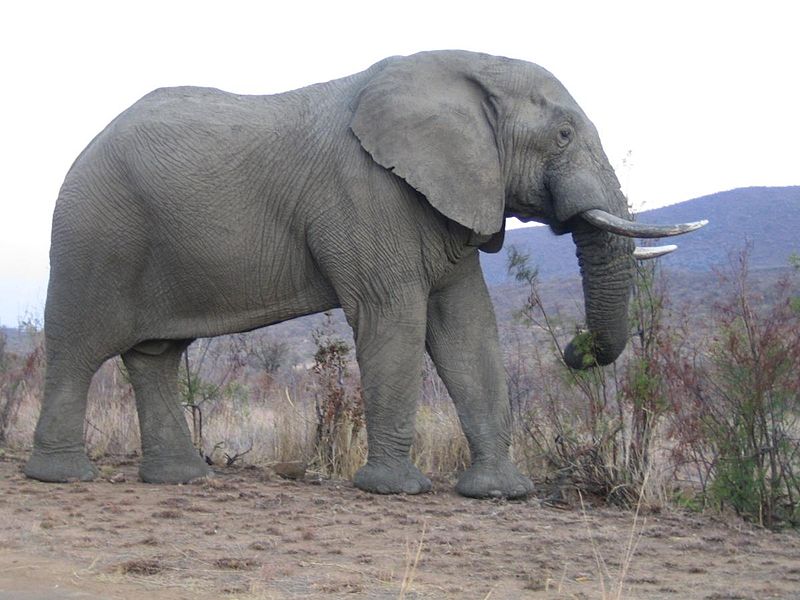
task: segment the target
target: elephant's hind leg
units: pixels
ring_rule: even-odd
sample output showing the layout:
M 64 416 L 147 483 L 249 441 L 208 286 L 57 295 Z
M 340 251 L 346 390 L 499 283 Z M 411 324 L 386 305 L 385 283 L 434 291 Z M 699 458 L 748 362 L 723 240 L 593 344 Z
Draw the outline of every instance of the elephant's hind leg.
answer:
M 143 458 L 140 468 L 140 476 L 143 481 L 151 483 L 183 483 L 210 474 L 209 468 L 192 445 L 183 410 L 179 402 L 177 375 L 181 354 L 188 344 L 184 342 L 168 341 L 157 341 L 140 344 L 122 355 L 134 389 L 140 428 Z
M 94 479 L 97 472 L 85 453 L 84 428 L 88 389 L 96 366 L 79 365 L 74 351 L 59 351 L 57 341 L 47 339 L 48 353 L 44 395 L 42 406 L 34 437 L 33 451 L 24 469 L 25 475 L 31 478 L 48 482 L 87 481 Z

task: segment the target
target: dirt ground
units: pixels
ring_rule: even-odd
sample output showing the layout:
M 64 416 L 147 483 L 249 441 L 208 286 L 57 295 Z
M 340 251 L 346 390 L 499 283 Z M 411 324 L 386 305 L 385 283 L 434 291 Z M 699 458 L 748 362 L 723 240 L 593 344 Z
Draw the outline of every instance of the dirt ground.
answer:
M 549 599 L 559 598 L 724 599 L 800 598 L 800 534 L 765 532 L 735 521 L 667 511 L 639 515 L 608 508 L 560 509 L 544 506 L 535 498 L 519 502 L 468 500 L 454 494 L 451 481 L 435 481 L 431 495 L 382 497 L 363 493 L 345 482 L 284 480 L 258 468 L 223 469 L 212 479 L 185 486 L 153 486 L 136 481 L 136 463 L 101 465 L 102 479 L 90 483 L 46 484 L 28 480 L 21 474 L 21 457 L 0 458 L 0 600 L 123 599 L 171 600 L 184 599 L 382 598 Z

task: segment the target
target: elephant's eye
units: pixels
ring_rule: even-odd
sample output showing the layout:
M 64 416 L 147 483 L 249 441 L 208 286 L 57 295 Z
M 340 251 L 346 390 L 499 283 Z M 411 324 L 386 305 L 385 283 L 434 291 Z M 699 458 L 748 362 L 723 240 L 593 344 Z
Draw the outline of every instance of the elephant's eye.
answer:
M 568 126 L 563 126 L 559 129 L 558 136 L 558 143 L 560 147 L 565 147 L 571 140 L 573 136 L 573 129 Z

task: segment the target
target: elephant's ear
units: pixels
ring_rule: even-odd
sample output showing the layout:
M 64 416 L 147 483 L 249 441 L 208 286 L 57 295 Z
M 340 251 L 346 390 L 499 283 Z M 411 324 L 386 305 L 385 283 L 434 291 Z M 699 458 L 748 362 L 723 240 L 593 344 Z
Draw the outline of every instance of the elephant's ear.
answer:
M 499 252 L 503 247 L 505 236 L 505 221 L 504 221 L 499 231 L 491 236 L 488 241 L 479 246 L 480 250 L 489 254 L 494 254 Z
M 426 197 L 432 206 L 447 217 L 479 234 L 493 234 L 499 231 L 504 221 L 504 184 L 490 111 L 487 111 L 488 95 L 473 73 L 480 56 L 448 53 L 426 53 L 386 60 L 384 67 L 367 84 L 359 97 L 351 127 L 365 149 L 377 163 L 394 172 Z

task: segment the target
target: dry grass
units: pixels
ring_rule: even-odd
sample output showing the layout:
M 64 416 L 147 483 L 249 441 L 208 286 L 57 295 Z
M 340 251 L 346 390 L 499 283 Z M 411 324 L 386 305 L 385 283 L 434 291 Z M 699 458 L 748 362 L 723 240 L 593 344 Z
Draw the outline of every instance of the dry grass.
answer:
M 647 520 L 641 515 L 649 477 L 648 473 L 641 488 L 639 499 L 635 508 L 632 521 L 625 545 L 621 551 L 622 556 L 616 561 L 619 565 L 618 571 L 613 574 L 607 562 L 596 541 L 585 505 L 581 496 L 581 512 L 584 525 L 591 543 L 592 550 L 595 560 L 601 595 L 602 600 L 623 600 L 626 582 L 635 558 L 637 548 L 644 532 Z
M 432 473 L 452 473 L 465 469 L 469 464 L 469 448 L 451 401 L 447 398 L 435 405 L 422 405 L 417 411 L 415 440 L 412 449 L 412 460 L 423 472 Z
M 292 398 L 289 388 L 272 385 L 268 389 L 250 388 L 248 398 L 224 398 L 203 408 L 203 428 L 204 452 L 217 464 L 224 464 L 224 455 L 231 456 L 249 451 L 244 458 L 248 464 L 263 465 L 295 461 L 315 465 L 315 437 L 316 425 L 312 397 Z M 140 447 L 139 429 L 133 394 L 116 360 L 110 360 L 99 370 L 90 389 L 86 425 L 87 452 L 96 459 L 105 456 L 122 457 L 137 455 Z M 468 448 L 450 400 L 440 406 L 423 406 L 419 409 L 413 455 L 415 461 L 424 472 L 454 472 L 468 465 Z M 351 428 L 341 427 L 333 441 L 335 452 L 335 475 L 350 479 L 367 458 L 366 437 L 363 428 L 354 436 Z M 40 407 L 39 394 L 29 393 L 24 397 L 7 440 L 9 447 L 24 450 L 30 447 Z M 187 424 L 192 427 L 190 415 L 186 412 Z
M 417 570 L 423 550 L 427 523 L 423 522 L 421 533 L 416 545 L 416 549 L 412 551 L 412 546 L 407 543 L 406 556 L 406 563 L 399 593 L 398 600 L 403 600 L 410 591 L 413 585 Z

